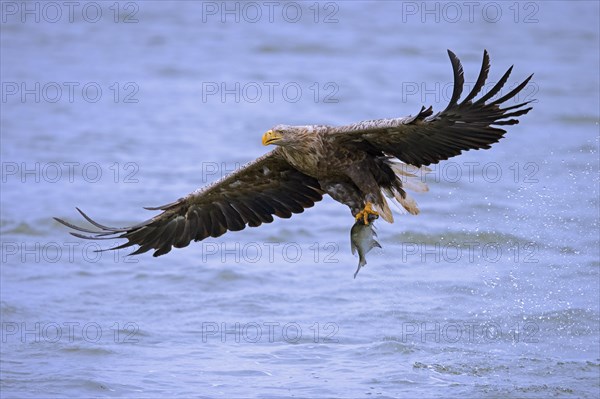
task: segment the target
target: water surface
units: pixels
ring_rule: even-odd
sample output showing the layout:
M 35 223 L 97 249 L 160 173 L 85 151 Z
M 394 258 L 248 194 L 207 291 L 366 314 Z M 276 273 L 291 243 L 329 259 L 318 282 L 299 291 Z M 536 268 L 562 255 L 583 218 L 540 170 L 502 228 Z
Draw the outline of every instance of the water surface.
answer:
M 261 19 L 242 3 L 226 2 L 234 14 L 227 14 L 222 2 L 101 3 L 99 20 L 77 8 L 71 22 L 65 8 L 59 21 L 41 7 L 39 22 L 19 9 L 5 9 L 1 29 L 3 98 L 0 121 L 2 144 L 1 388 L 3 397 L 291 397 L 597 397 L 599 389 L 599 268 L 598 207 L 599 11 L 597 2 L 478 3 L 472 14 L 462 3 L 429 3 L 429 14 L 421 2 L 381 2 L 277 3 L 270 21 L 267 6 L 257 2 Z M 265 152 L 259 139 L 273 124 L 348 124 L 359 120 L 415 114 L 422 104 L 442 110 L 448 100 L 452 74 L 446 51 L 450 47 L 463 61 L 467 83 L 475 81 L 485 48 L 493 59 L 490 81 L 496 81 L 510 65 L 515 64 L 510 86 L 535 73 L 521 99 L 538 99 L 534 109 L 490 151 L 472 151 L 434 167 L 429 177 L 430 193 L 415 196 L 422 212 L 418 217 L 397 214 L 395 225 L 377 224 L 382 250 L 374 250 L 356 280 L 351 279 L 358 260 L 350 254 L 349 232 L 352 221 L 346 208 L 328 199 L 294 218 L 204 241 L 161 257 L 125 258 L 126 252 L 94 254 L 95 245 L 71 237 L 51 216 L 76 220 L 75 205 L 109 225 L 129 225 L 152 214 L 140 208 L 170 202 Z M 295 22 L 294 5 L 300 5 L 302 16 Z

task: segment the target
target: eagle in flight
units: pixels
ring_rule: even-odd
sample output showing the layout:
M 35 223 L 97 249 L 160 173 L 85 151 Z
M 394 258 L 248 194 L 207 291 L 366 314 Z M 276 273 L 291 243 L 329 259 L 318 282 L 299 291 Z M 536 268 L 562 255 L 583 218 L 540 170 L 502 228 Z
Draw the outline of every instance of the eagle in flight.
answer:
M 312 206 L 328 194 L 335 200 L 348 206 L 357 224 L 368 226 L 379 216 L 391 224 L 393 217 L 386 198 L 397 201 L 408 213 L 418 214 L 416 203 L 406 193 L 405 188 L 427 189 L 414 178 L 421 169 L 471 149 L 488 149 L 507 132 L 499 126 L 518 124 L 517 117 L 530 112 L 529 101 L 503 106 L 525 87 L 533 75 L 504 95 L 492 101 L 508 80 L 512 66 L 488 92 L 475 99 L 484 86 L 490 68 L 488 52 L 484 51 L 481 69 L 473 89 L 459 102 L 464 86 L 463 68 L 457 56 L 448 49 L 454 76 L 453 92 L 449 104 L 443 111 L 434 113 L 431 107 L 423 107 L 415 116 L 364 121 L 344 126 L 312 125 L 297 126 L 277 125 L 262 136 L 262 145 L 276 145 L 276 148 L 221 179 L 169 204 L 149 209 L 163 212 L 134 226 L 116 228 L 101 225 L 77 209 L 94 228 L 81 227 L 60 219 L 56 220 L 74 230 L 71 234 L 84 239 L 127 239 L 125 243 L 109 249 L 119 249 L 139 245 L 132 255 L 154 250 L 153 256 L 165 255 L 173 248 L 184 248 L 192 241 L 199 241 L 209 237 L 219 237 L 225 233 L 272 222 L 274 217 L 287 218 Z

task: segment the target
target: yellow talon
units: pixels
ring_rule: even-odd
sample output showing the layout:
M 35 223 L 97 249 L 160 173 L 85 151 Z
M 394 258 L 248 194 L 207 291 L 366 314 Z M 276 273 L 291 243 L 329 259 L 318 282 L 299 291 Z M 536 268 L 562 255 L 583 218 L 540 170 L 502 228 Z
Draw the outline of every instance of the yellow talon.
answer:
M 364 225 L 368 225 L 369 223 L 369 215 L 374 215 L 379 218 L 379 213 L 374 210 L 373 211 L 372 204 L 368 201 L 365 205 L 364 209 L 358 213 L 355 217 L 356 222 L 362 218 L 363 220 Z

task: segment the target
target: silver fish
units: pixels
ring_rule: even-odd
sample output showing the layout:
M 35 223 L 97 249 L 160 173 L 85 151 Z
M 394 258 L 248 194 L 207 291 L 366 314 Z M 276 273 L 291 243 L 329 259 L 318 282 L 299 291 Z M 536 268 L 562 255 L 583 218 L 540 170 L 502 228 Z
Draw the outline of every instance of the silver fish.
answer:
M 372 248 L 377 247 L 381 248 L 381 245 L 374 239 L 377 235 L 374 229 L 374 224 L 372 220 L 367 226 L 360 220 L 356 221 L 351 230 L 351 246 L 352 254 L 355 254 L 358 250 L 359 260 L 358 267 L 354 275 L 354 279 L 362 267 L 367 264 L 366 255 Z

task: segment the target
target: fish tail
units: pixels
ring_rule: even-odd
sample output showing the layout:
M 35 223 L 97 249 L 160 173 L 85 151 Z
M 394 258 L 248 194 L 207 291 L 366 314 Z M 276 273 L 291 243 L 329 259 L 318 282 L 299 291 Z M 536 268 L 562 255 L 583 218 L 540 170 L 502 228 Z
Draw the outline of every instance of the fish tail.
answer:
M 359 257 L 359 262 L 358 267 L 361 268 L 367 264 L 366 257 L 363 255 Z
M 359 272 L 363 266 L 367 264 L 365 256 L 363 254 L 359 253 L 359 261 L 358 266 L 354 274 L 354 279 L 356 279 L 356 277 Z

